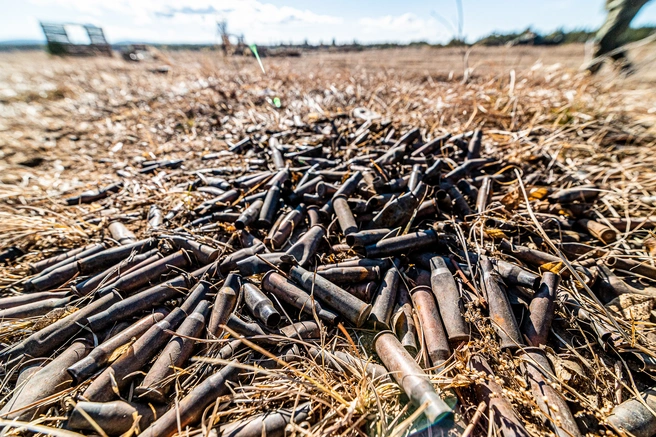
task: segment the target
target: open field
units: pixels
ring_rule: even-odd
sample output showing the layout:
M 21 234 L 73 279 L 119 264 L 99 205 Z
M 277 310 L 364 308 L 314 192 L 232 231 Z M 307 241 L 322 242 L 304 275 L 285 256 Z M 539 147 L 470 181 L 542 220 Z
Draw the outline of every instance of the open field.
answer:
M 517 413 L 518 435 L 544 436 L 551 431 L 549 418 L 540 412 L 542 398 L 529 391 L 517 351 L 510 352 L 497 341 L 500 332 L 490 323 L 489 289 L 477 265 L 484 255 L 522 265 L 538 280 L 538 274 L 557 272 L 563 275 L 546 353 L 555 371 L 547 377 L 569 403 L 583 436 L 612 433 L 606 420 L 616 406 L 655 382 L 649 372 L 656 368 L 656 269 L 654 268 L 653 230 L 656 228 L 656 82 L 654 47 L 640 47 L 630 54 L 636 61 L 639 73 L 629 78 L 620 78 L 607 68 L 595 79 L 578 70 L 584 58 L 584 46 L 398 50 L 314 54 L 299 58 L 264 58 L 264 74 L 253 58 L 223 58 L 218 52 L 163 52 L 157 61 L 128 63 L 119 58 L 54 59 L 43 53 L 0 53 L 0 251 L 15 246 L 22 254 L 0 267 L 0 293 L 3 297 L 26 294 L 27 283 L 36 277 L 30 265 L 63 250 L 101 241 L 120 248 L 109 236 L 108 222 L 122 221 L 139 239 L 154 238 L 162 256 L 174 251 L 167 240 L 173 234 L 190 235 L 224 256 L 249 246 L 229 220 L 219 220 L 208 231 L 191 227 L 190 221 L 213 209 L 203 207 L 218 190 L 201 192 L 196 171 L 213 167 L 226 180 L 273 166 L 278 136 L 287 160 L 265 177 L 287 173 L 291 186 L 309 172 L 292 153 L 311 145 L 335 162 L 369 158 L 357 164 L 372 174 L 401 176 L 443 160 L 438 182 L 445 182 L 449 171 L 470 160 L 466 132 L 482 129 L 482 149 L 471 154 L 489 158 L 475 183 L 473 174 L 460 178 L 482 186 L 485 179 L 495 188 L 479 212 L 459 210 L 456 202 L 436 207 L 428 219 L 408 215 L 403 232 L 438 229 L 443 240 L 432 242 L 437 257 L 448 257 L 458 270 L 456 294 L 465 301 L 469 338 L 453 346 L 445 369 L 431 365 L 420 344 L 417 360 L 431 373 L 431 381 L 459 404 L 455 420 L 460 432 L 473 418 L 479 402 L 472 388 L 489 376 L 504 387 L 498 395 Z M 260 414 L 270 409 L 312 402 L 313 420 L 295 428 L 296 435 L 406 436 L 415 427 L 413 410 L 392 381 L 378 385 L 360 369 L 351 372 L 333 370 L 304 356 L 287 366 L 254 347 L 240 354 L 249 383 L 235 385 L 237 403 L 229 395 L 204 406 L 203 427 Z M 25 320 L 0 320 L 0 395 L 3 401 L 15 395 L 15 375 L 1 361 L 12 355 L 6 351 L 57 321 L 90 307 L 85 296 L 71 296 L 71 304 Z M 314 266 L 363 254 L 353 247 L 344 248 L 347 234 L 332 213 L 307 228 L 321 231 L 321 257 L 311 253 Z M 167 399 L 170 408 L 226 361 L 217 360 L 216 348 L 196 349 L 203 359 L 189 363 Z M 415 156 L 413 162 L 404 149 L 400 156 L 380 165 L 376 162 L 402 135 L 416 126 L 420 137 L 412 147 L 447 134 L 463 134 L 464 147 L 445 141 L 428 156 Z M 319 346 L 371 358 L 372 330 L 333 326 Z M 60 428 L 70 413 L 75 396 L 88 389 L 88 380 L 40 399 L 43 416 L 33 422 Z M 560 188 L 592 185 L 593 196 L 570 204 L 546 201 Z M 549 262 L 519 262 L 512 249 L 501 248 L 503 238 L 551 256 Z M 118 182 L 124 185 L 104 200 L 66 203 L 65 199 Z M 596 218 L 616 237 L 607 241 L 582 228 L 581 218 Z M 226 203 L 240 213 L 247 205 L 237 204 L 247 194 L 266 190 L 261 182 L 239 185 L 240 194 Z M 599 284 L 608 285 L 599 274 L 613 270 L 612 278 L 625 287 L 602 300 Z M 565 252 L 563 243 L 585 243 L 595 254 L 584 259 Z M 181 166 L 143 172 L 143 161 L 184 160 Z M 515 294 L 514 309 L 525 315 L 535 291 Z M 225 149 L 249 135 L 256 144 L 249 151 L 228 154 Z M 405 253 L 384 256 L 403 262 L 403 275 L 421 265 Z M 146 219 L 153 206 L 163 214 L 172 213 L 158 229 Z M 496 378 L 468 365 L 475 357 L 485 357 Z M 614 262 L 639 263 L 652 276 L 634 274 Z M 70 290 L 79 278 L 75 272 L 52 290 Z M 487 435 L 488 409 L 471 435 Z M 359 187 L 359 202 L 378 196 L 373 181 L 369 192 Z M 356 116 L 362 107 L 380 116 L 365 122 Z M 120 391 L 112 375 L 106 378 L 110 398 Z M 170 309 L 180 304 L 180 295 L 157 303 Z M 300 236 L 297 229 L 287 237 L 285 250 Z M 121 394 L 132 398 L 134 386 L 121 386 Z M 187 435 L 202 435 L 198 419 Z M 357 211 L 359 226 L 374 219 Z M 191 262 L 155 278 L 190 268 Z M 478 196 L 468 195 L 469 205 L 478 207 Z M 264 226 L 250 231 L 264 240 Z M 338 177 L 330 180 L 337 188 L 347 184 Z M 638 227 L 630 219 L 651 217 Z M 436 192 L 451 188 L 429 183 Z

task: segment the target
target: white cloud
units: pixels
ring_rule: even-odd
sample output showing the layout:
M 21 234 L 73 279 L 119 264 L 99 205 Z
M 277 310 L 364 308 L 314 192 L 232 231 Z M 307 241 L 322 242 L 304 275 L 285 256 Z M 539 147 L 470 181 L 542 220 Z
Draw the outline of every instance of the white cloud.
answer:
M 444 29 L 444 26 L 435 19 L 431 17 L 425 18 L 420 17 L 412 13 L 407 13 L 396 16 L 389 15 L 376 17 L 364 17 L 359 20 L 363 33 L 368 34 L 384 35 L 387 37 L 380 39 L 386 41 L 396 41 L 427 40 L 432 41 L 451 38 L 449 32 Z

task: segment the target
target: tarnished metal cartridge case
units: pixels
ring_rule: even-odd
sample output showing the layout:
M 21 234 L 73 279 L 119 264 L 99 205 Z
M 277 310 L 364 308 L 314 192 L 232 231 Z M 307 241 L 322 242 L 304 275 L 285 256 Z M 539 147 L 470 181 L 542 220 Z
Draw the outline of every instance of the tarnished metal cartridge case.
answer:
M 613 427 L 630 435 L 637 437 L 651 437 L 656 434 L 656 415 L 651 411 L 656 410 L 656 389 L 651 388 L 639 394 L 640 400 L 634 397 L 615 407 L 611 413 L 607 420 Z
M 603 224 L 593 220 L 587 219 L 581 219 L 576 222 L 579 226 L 585 229 L 593 236 L 603 243 L 605 244 L 609 244 L 613 242 L 617 239 L 617 234 L 614 230 Z
M 269 229 L 272 225 L 279 207 L 279 203 L 281 194 L 281 189 L 277 186 L 271 186 L 268 190 L 264 201 L 260 211 L 259 217 L 256 223 L 257 227 L 262 228 Z
M 269 244 L 268 241 L 274 249 L 278 249 L 282 247 L 292 234 L 292 233 L 301 223 L 305 215 L 306 209 L 305 205 L 301 204 L 291 211 L 284 217 L 270 237 L 265 238 L 265 243 Z
M 554 315 L 555 307 L 555 301 L 560 280 L 560 276 L 551 272 L 545 272 L 542 277 L 542 281 L 538 290 L 534 295 L 529 306 L 529 316 L 524 318 L 522 325 L 522 331 L 527 338 L 530 345 L 537 346 L 545 344 L 549 333 Z
M 451 273 L 444 260 L 441 256 L 436 256 L 430 259 L 431 277 L 431 288 L 438 304 L 438 308 L 448 336 L 449 341 L 456 342 L 467 341 L 469 337 L 470 332 L 461 310 L 461 297 L 456 283 Z
M 356 171 L 341 185 L 339 187 L 337 192 L 333 195 L 333 199 L 341 196 L 347 198 L 351 196 L 356 190 L 359 183 L 362 179 L 363 175 L 360 171 Z
M 102 311 L 121 299 L 120 294 L 115 292 L 102 297 L 97 300 L 32 334 L 27 338 L 5 350 L 0 354 L 0 358 L 6 360 L 19 357 L 26 355 L 32 357 L 40 357 L 48 355 L 64 344 L 72 337 L 76 334 L 88 323 L 88 319 L 93 315 Z
M 489 312 L 493 327 L 500 339 L 500 344 L 502 348 L 516 349 L 523 345 L 523 341 L 509 302 L 506 292 L 502 287 L 500 283 L 500 279 L 494 270 L 491 261 L 486 257 L 480 257 L 479 261 L 483 274 L 483 279 L 489 307 Z
M 184 249 L 191 252 L 198 264 L 204 265 L 215 262 L 221 252 L 221 250 L 188 238 L 176 236 L 167 237 L 178 249 Z
M 390 329 L 390 322 L 397 296 L 400 278 L 400 274 L 396 267 L 391 267 L 385 274 L 382 282 L 374 299 L 372 310 L 369 316 L 369 323 L 373 325 L 374 329 Z
M 275 296 L 282 301 L 312 316 L 316 313 L 317 317 L 330 323 L 336 323 L 339 316 L 333 312 L 322 307 L 318 301 L 314 299 L 302 289 L 298 288 L 295 284 L 278 273 L 274 271 L 269 271 L 262 279 L 262 288 Z
M 494 263 L 496 270 L 507 285 L 518 285 L 527 287 L 533 290 L 537 290 L 541 281 L 540 276 L 524 269 L 512 263 L 501 260 L 495 260 Z
M 326 229 L 321 225 L 314 225 L 298 239 L 298 241 L 291 246 L 285 253 L 295 259 L 299 265 L 306 266 L 313 258 L 325 235 Z
M 208 301 L 201 301 L 191 314 L 182 322 L 175 335 L 165 347 L 140 384 L 134 391 L 139 398 L 155 402 L 165 403 L 167 395 L 174 381 L 165 379 L 174 374 L 174 369 L 182 367 L 192 354 L 195 343 L 194 338 L 199 338 L 204 328 L 207 315 L 209 311 L 209 305 Z
M 416 356 L 419 349 L 417 341 L 417 329 L 413 315 L 413 310 L 410 295 L 404 282 L 400 280 L 398 292 L 397 303 L 398 307 L 392 317 L 392 322 L 393 330 L 402 345 L 411 356 Z
M 292 339 L 316 339 L 320 338 L 321 332 L 321 327 L 314 321 L 301 321 L 286 326 L 280 329 L 280 333 L 285 336 Z
M 136 242 L 136 237 L 134 233 L 128 229 L 123 223 L 119 222 L 114 222 L 109 224 L 108 229 L 113 239 L 120 243 L 118 244 L 125 245 L 130 244 Z
M 214 303 L 207 327 L 208 336 L 211 338 L 219 336 L 220 330 L 220 326 L 225 324 L 230 316 L 234 311 L 238 298 L 238 293 L 241 288 L 241 277 L 237 274 L 232 273 L 227 276 L 223 285 L 219 290 L 216 295 Z
M 271 328 L 276 326 L 280 323 L 281 317 L 279 312 L 275 308 L 272 301 L 256 286 L 251 283 L 244 283 L 242 286 L 242 292 L 245 304 L 249 311 L 259 320 L 264 323 L 267 327 Z
M 309 402 L 300 405 L 293 410 L 286 409 L 269 412 L 244 419 L 235 422 L 223 424 L 219 426 L 218 430 L 220 437 L 260 437 L 264 435 L 271 437 L 284 437 L 286 427 L 291 422 L 299 423 L 306 420 L 311 410 L 311 406 Z
M 266 335 L 264 331 L 259 324 L 254 322 L 250 323 L 243 320 L 235 314 L 231 314 L 226 322 L 226 326 L 236 333 L 242 336 L 247 337 L 260 337 L 265 342 L 270 340 Z
M 154 204 L 150 206 L 147 216 L 148 230 L 155 230 L 159 228 L 164 222 L 164 218 L 161 209 L 156 205 Z
M 376 243 L 365 247 L 364 251 L 367 257 L 379 258 L 389 256 L 401 254 L 413 250 L 420 250 L 438 244 L 438 234 L 433 230 L 428 230 L 424 231 L 419 231 L 396 237 L 387 238 Z
M 234 226 L 239 230 L 244 229 L 254 223 L 259 216 L 263 205 L 263 200 L 256 200 L 247 208 L 243 211 L 239 218 L 235 221 Z
M 195 214 L 204 215 L 208 213 L 222 208 L 238 199 L 240 195 L 240 190 L 232 189 L 227 191 L 221 195 L 213 199 L 211 199 L 203 203 L 194 209 Z
M 183 268 L 190 265 L 191 261 L 185 251 L 181 250 L 134 271 L 118 279 L 117 281 L 98 290 L 97 294 L 102 296 L 112 291 L 117 291 L 123 295 L 128 295 L 130 291 L 136 290 L 148 284 L 149 282 L 157 280 L 161 275 L 169 271 L 174 267 Z
M 49 299 L 44 299 L 37 302 L 34 302 L 11 308 L 0 310 L 0 320 L 22 318 L 29 318 L 44 315 L 54 309 L 63 307 L 71 302 L 72 296 Z
M 145 429 L 156 419 L 155 415 L 156 411 L 148 405 L 135 403 L 130 403 L 123 401 L 115 401 L 103 403 L 97 402 L 88 402 L 82 401 L 77 403 L 72 411 L 66 424 L 66 428 L 74 430 L 91 431 L 96 431 L 96 429 L 89 421 L 86 417 L 90 417 L 106 434 L 111 436 L 124 434 L 130 430 L 134 424 L 136 416 L 140 416 L 138 424 L 140 430 Z
M 588 202 L 595 200 L 600 195 L 601 191 L 592 185 L 582 186 L 559 190 L 548 196 L 549 201 L 553 203 L 570 203 L 575 201 Z
M 55 266 L 60 266 L 64 263 L 71 262 L 76 259 L 80 259 L 90 255 L 101 251 L 105 249 L 105 245 L 101 243 L 94 243 L 89 245 L 73 249 L 52 257 L 44 259 L 35 263 L 29 263 L 30 272 L 34 274 L 44 272 L 45 270 Z
M 477 196 L 476 203 L 476 212 L 479 214 L 484 213 L 486 209 L 492 192 L 492 184 L 493 180 L 489 177 L 485 177 L 482 182 Z
M 317 274 L 330 281 L 339 284 L 368 281 L 376 281 L 380 279 L 380 268 L 377 266 L 355 266 L 353 267 L 338 267 L 317 271 Z
M 143 369 L 144 365 L 166 344 L 172 335 L 171 331 L 176 329 L 186 315 L 180 308 L 174 308 L 163 320 L 152 326 L 138 339 L 115 361 L 100 374 L 83 393 L 82 397 L 86 400 L 100 402 L 114 400 L 117 396 L 113 390 L 114 382 L 119 391 L 126 387 L 135 376 L 134 372 Z
M 450 357 L 450 351 L 448 342 L 437 306 L 430 287 L 424 286 L 417 286 L 410 291 L 412 301 L 419 318 L 423 335 L 425 347 L 431 362 L 434 367 L 439 367 Z
M 321 365 L 324 365 L 341 372 L 346 371 L 357 377 L 363 377 L 365 372 L 372 380 L 378 383 L 386 383 L 391 381 L 388 371 L 381 365 L 355 357 L 348 353 L 340 351 L 329 351 L 315 347 L 309 347 L 308 351 L 313 360 Z
M 229 393 L 227 382 L 236 380 L 241 370 L 232 363 L 212 375 L 197 386 L 174 407 L 169 410 L 140 434 L 140 437 L 170 437 L 178 432 L 178 426 L 182 429 L 191 424 L 195 424 L 201 417 L 205 409 L 214 402 L 217 398 Z
M 190 314 L 197 305 L 202 301 L 207 299 L 207 295 L 213 287 L 211 283 L 204 280 L 200 280 L 197 284 L 192 287 L 186 297 L 184 297 L 184 301 L 180 307 L 186 314 Z
M 49 292 L 29 293 L 25 293 L 13 296 L 0 298 L 0 310 L 4 310 L 38 302 L 47 299 L 60 299 L 66 297 L 69 291 L 63 291 L 61 292 Z
M 346 242 L 349 246 L 354 247 L 364 247 L 375 243 L 382 239 L 382 238 L 391 234 L 391 229 L 374 229 L 368 230 L 352 233 L 346 236 Z
M 414 211 L 421 201 L 422 196 L 411 192 L 402 194 L 402 195 L 385 204 L 382 210 L 375 215 L 372 220 L 368 223 L 367 228 L 371 229 L 384 228 L 392 228 L 405 225 L 410 219 Z M 426 186 L 420 183 L 420 189 Z
M 441 398 L 434 388 L 428 376 L 407 352 L 396 337 L 391 331 L 382 331 L 375 336 L 373 342 L 374 349 L 381 360 L 394 379 L 410 399 L 414 406 L 418 407 L 427 404 L 423 413 L 431 424 L 452 414 L 452 410 Z
M 364 283 L 351 285 L 352 286 L 345 286 L 345 290 L 360 300 L 366 303 L 371 303 L 375 294 L 377 290 L 378 286 L 375 282 L 372 281 Z
M 342 196 L 333 197 L 332 204 L 336 215 L 341 229 L 343 234 L 346 235 L 357 232 L 358 231 L 358 227 L 352 212 L 348 204 L 346 197 Z
M 67 369 L 75 385 L 80 384 L 106 365 L 110 357 L 117 349 L 142 335 L 156 323 L 160 322 L 168 314 L 168 310 L 161 308 L 136 322 L 129 327 L 116 334 L 94 348 L 88 355 L 71 365 Z
M 557 436 L 560 437 L 581 437 L 581 433 L 569 408 L 566 401 L 560 393 L 551 385 L 550 376 L 553 372 L 549 361 L 541 349 L 534 347 L 528 347 L 518 352 L 523 362 L 533 397 L 544 415 L 549 421 Z
M 256 244 L 254 246 L 238 250 L 227 256 L 221 261 L 220 266 L 220 270 L 222 274 L 227 274 L 236 268 L 239 261 L 249 258 L 256 254 L 263 253 L 267 248 L 262 244 Z
M 85 341 L 74 341 L 67 349 L 51 362 L 28 378 L 22 386 L 17 386 L 11 398 L 0 411 L 0 418 L 23 420 L 29 421 L 41 408 L 38 402 L 71 386 L 72 379 L 66 370 L 69 366 L 87 355 L 93 346 Z
M 312 293 L 325 303 L 335 310 L 347 320 L 352 323 L 357 327 L 362 326 L 371 311 L 371 305 L 363 302 L 336 285 L 320 276 L 306 270 L 299 266 L 293 266 L 290 271 L 291 278 L 297 280 L 305 290 Z

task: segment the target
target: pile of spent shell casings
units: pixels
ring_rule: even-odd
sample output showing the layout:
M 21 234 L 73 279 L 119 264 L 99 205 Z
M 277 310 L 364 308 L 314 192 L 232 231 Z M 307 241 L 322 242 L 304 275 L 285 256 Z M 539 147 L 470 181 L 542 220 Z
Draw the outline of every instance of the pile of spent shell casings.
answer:
M 646 403 L 631 399 L 617 407 L 605 425 L 576 419 L 572 394 L 559 387 L 550 356 L 566 347 L 550 335 L 555 317 L 562 327 L 578 321 L 599 349 L 610 347 L 622 337 L 618 324 L 597 316 L 562 285 L 562 279 L 589 289 L 601 304 L 627 293 L 649 294 L 622 279 L 634 274 L 656 281 L 656 268 L 609 246 L 618 236 L 617 229 L 654 225 L 650 219 L 605 219 L 592 214 L 601 190 L 589 185 L 554 188 L 547 184 L 549 159 L 541 156 L 530 162 L 511 162 L 485 152 L 482 130 L 425 139 L 416 127 L 399 135 L 388 121 L 320 119 L 306 133 L 322 132 L 321 142 L 303 145 L 296 131 L 250 134 L 224 152 L 204 156 L 197 164 L 233 154 L 248 165 L 195 168 L 179 159 L 144 162 L 142 169 L 107 187 L 63 200 L 68 206 L 98 202 L 107 211 L 80 220 L 103 227 L 103 239 L 30 263 L 31 272 L 11 296 L 0 298 L 2 321 L 56 316 L 54 320 L 4 346 L 0 358 L 11 393 L 0 412 L 2 419 L 29 421 L 39 419 L 63 391 L 75 401 L 64 410 L 63 427 L 80 432 L 164 437 L 204 427 L 221 436 L 283 435 L 293 422 L 312 424 L 321 419 L 324 406 L 308 397 L 247 418 L 207 420 L 219 397 L 229 404 L 239 385 L 247 385 L 263 357 L 275 356 L 269 367 L 310 359 L 351 376 L 368 377 L 373 385 L 398 383 L 404 401 L 422 410 L 424 424 L 446 426 L 451 433 L 464 429 L 472 408 L 482 403 L 487 410 L 473 432 L 483 434 L 492 426 L 500 435 L 529 436 L 536 423 L 560 436 L 580 436 L 606 427 L 645 436 L 656 432 L 656 419 L 645 406 L 656 407 L 653 392 L 647 392 Z M 155 202 L 140 213 L 113 208 L 112 199 L 139 177 L 182 167 L 177 187 L 192 194 L 193 202 L 168 210 Z M 531 420 L 522 417 L 495 370 L 495 352 L 517 362 L 520 378 L 540 409 Z M 434 377 L 453 378 L 459 370 L 452 363 L 463 359 L 470 383 L 458 388 L 456 406 L 442 399 L 454 390 L 436 385 Z M 185 386 L 192 373 L 185 370 L 200 358 L 213 360 L 210 369 Z M 326 343 L 348 331 L 360 347 L 325 348 Z M 16 246 L 0 254 L 4 263 L 19 263 L 28 251 Z M 485 341 L 489 350 L 477 352 L 472 344 Z M 357 425 L 368 433 L 367 419 Z M 627 414 L 632 408 L 642 411 L 640 416 Z M 525 193 L 516 179 L 521 173 Z M 476 310 L 483 320 L 472 322 Z

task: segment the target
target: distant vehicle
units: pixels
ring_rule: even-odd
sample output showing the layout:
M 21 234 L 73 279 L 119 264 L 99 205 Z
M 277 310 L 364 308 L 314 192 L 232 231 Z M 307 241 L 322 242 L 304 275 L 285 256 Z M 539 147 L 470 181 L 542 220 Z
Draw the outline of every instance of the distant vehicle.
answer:
M 88 56 L 104 55 L 112 57 L 113 53 L 110 45 L 106 39 L 102 28 L 92 25 L 84 25 L 72 23 L 47 23 L 41 22 L 40 24 L 47 40 L 47 49 L 52 55 Z M 82 30 L 88 38 L 88 43 L 75 43 L 70 40 L 67 28 Z

